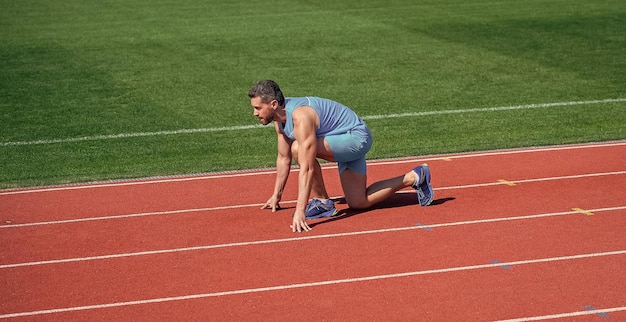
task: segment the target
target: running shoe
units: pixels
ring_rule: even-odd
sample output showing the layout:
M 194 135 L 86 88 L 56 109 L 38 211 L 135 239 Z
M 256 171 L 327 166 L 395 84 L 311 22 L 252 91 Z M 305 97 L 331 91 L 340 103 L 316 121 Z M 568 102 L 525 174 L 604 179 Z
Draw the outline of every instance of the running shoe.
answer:
M 413 170 L 419 177 L 419 181 L 414 183 L 412 187 L 417 190 L 418 201 L 421 206 L 426 206 L 430 205 L 433 200 L 434 196 L 434 192 L 432 187 L 430 183 L 430 172 L 429 168 L 427 164 L 422 165 L 414 168 Z
M 305 215 L 306 219 L 313 219 L 325 217 L 329 217 L 333 216 L 337 214 L 337 210 L 334 205 L 334 202 L 330 199 L 323 201 L 314 197 L 307 206 L 305 210 Z

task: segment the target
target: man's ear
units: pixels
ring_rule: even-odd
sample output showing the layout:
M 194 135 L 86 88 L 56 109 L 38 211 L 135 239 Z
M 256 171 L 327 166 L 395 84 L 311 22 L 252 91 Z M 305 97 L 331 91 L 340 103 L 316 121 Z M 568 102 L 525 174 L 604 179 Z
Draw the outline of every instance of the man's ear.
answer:
M 270 103 L 271 106 L 273 110 L 276 110 L 277 109 L 279 105 L 278 106 L 278 101 L 276 100 L 272 100 Z

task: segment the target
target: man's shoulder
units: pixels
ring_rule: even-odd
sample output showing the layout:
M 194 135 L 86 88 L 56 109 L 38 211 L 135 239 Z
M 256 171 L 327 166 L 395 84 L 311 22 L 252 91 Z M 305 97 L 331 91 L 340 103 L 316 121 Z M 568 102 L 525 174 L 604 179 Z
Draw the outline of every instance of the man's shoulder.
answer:
M 289 98 L 285 98 L 285 104 L 286 108 L 292 110 L 296 108 L 301 106 L 310 105 L 309 100 L 307 97 L 287 97 Z

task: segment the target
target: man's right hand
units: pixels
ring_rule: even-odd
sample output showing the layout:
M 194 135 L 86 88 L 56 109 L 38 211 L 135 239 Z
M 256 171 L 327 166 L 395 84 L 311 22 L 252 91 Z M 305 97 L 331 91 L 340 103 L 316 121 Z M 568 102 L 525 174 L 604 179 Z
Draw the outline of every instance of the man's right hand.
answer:
M 260 208 L 263 209 L 271 209 L 273 213 L 274 212 L 281 209 L 281 208 L 279 204 L 280 199 L 273 196 Z

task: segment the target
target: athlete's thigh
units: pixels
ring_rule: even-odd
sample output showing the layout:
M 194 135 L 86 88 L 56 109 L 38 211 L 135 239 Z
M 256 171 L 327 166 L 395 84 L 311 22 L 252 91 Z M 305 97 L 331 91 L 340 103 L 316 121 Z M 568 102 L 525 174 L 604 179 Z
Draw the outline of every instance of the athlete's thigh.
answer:
M 340 162 L 349 163 L 359 159 L 363 159 L 371 147 L 372 143 L 371 135 L 367 129 L 363 130 L 355 129 L 345 133 L 325 137 L 327 147 L 331 150 L 335 161 Z M 363 170 L 361 173 L 365 173 Z
M 328 161 L 334 162 L 335 160 L 334 156 L 329 144 L 328 143 L 324 137 L 318 137 L 316 146 L 317 152 L 317 157 L 325 160 Z

